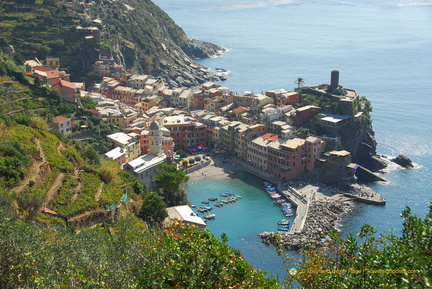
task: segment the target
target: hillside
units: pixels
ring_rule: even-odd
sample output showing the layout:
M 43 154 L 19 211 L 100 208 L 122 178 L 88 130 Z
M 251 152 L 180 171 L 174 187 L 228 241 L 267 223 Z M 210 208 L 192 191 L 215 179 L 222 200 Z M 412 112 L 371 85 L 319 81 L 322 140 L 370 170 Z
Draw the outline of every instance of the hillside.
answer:
M 148 224 L 134 215 L 140 210 L 143 200 L 148 193 L 138 180 L 123 172 L 117 163 L 100 158 L 93 147 L 80 142 L 76 143 L 62 136 L 48 126 L 46 110 L 48 105 L 51 112 L 62 110 L 53 91 L 31 84 L 32 79 L 24 77 L 24 66 L 18 66 L 9 56 L 0 54 L 0 109 L 0 162 L 0 276 L 0 288 L 278 288 L 276 281 L 264 277 L 261 271 L 253 269 L 237 252 L 208 232 L 201 232 L 189 226 L 175 226 L 167 230 Z
M 4 51 L 12 48 L 26 59 L 37 57 L 42 60 L 48 57 L 60 57 L 62 67 L 71 73 L 74 80 L 82 79 L 89 71 L 93 63 L 100 58 L 112 58 L 118 63 L 123 65 L 130 70 L 174 80 L 179 84 L 190 85 L 210 79 L 214 77 L 207 69 L 195 62 L 190 58 L 198 58 L 209 57 L 217 53 L 224 48 L 213 44 L 196 40 L 189 40 L 183 30 L 163 11 L 150 0 L 129 0 L 121 1 L 99 0 L 86 3 L 75 0 L 67 2 L 59 0 L 6 0 L 0 2 L 0 48 Z

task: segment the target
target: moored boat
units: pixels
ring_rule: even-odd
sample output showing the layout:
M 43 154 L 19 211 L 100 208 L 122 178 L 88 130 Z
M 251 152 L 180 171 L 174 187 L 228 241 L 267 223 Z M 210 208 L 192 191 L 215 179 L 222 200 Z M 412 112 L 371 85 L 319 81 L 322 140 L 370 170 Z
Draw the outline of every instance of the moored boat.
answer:
M 278 225 L 289 225 L 290 221 L 285 219 L 281 219 L 283 220 L 278 221 Z
M 215 218 L 215 214 L 209 214 L 204 216 L 202 217 L 206 219 L 211 219 Z
M 211 197 L 207 199 L 210 201 L 215 201 L 219 198 Z

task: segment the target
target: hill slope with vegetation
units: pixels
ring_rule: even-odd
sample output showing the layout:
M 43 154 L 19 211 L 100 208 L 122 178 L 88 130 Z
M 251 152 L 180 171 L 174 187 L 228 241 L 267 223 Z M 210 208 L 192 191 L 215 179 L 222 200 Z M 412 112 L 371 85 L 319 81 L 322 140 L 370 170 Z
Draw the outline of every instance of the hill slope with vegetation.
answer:
M 0 107 L 6 106 L 0 113 L 0 288 L 231 288 L 277 288 L 275 280 L 266 279 L 260 271 L 254 269 L 235 251 L 208 232 L 201 232 L 191 227 L 175 226 L 167 230 L 161 228 L 160 223 L 166 216 L 164 199 L 175 197 L 185 203 L 184 191 L 176 192 L 178 185 L 163 186 L 164 178 L 175 176 L 179 183 L 187 179 L 183 172 L 177 173 L 170 167 L 161 167 L 159 187 L 163 194 L 151 193 L 135 178 L 122 171 L 117 163 L 101 158 L 92 146 L 65 138 L 49 127 L 46 117 L 46 105 L 53 110 L 58 109 L 54 91 L 31 84 L 32 80 L 23 74 L 24 67 L 20 67 L 8 56 L 0 54 L 0 88 Z M 73 108 L 70 113 L 76 113 L 77 108 Z
M 185 84 L 190 84 L 205 80 L 213 77 L 203 66 L 191 60 L 191 57 L 199 58 L 208 57 L 215 54 L 224 48 L 213 44 L 189 39 L 181 28 L 163 11 L 150 0 L 127 0 L 121 1 L 99 0 L 82 2 L 75 0 L 67 2 L 59 0 L 5 0 L 0 2 L 0 49 L 7 50 L 11 46 L 25 58 L 30 59 L 37 57 L 42 60 L 48 57 L 61 57 L 62 66 L 72 73 L 72 77 L 76 80 L 83 77 L 90 69 L 92 64 L 101 56 L 115 59 L 117 63 L 122 64 L 129 70 L 178 80 Z M 95 32 L 96 37 L 90 40 L 85 38 L 87 32 L 79 28 L 92 26 L 100 32 Z

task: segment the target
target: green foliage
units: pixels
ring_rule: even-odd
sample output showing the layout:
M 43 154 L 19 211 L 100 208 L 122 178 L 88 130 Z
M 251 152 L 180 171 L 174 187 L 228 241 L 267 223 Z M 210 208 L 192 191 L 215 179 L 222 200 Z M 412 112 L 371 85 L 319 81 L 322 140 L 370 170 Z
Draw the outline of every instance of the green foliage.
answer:
M 35 188 L 31 187 L 32 188 L 27 188 L 27 191 L 15 195 L 15 199 L 18 205 L 18 210 L 20 211 L 20 215 L 24 221 L 28 221 L 36 217 L 40 212 L 42 207 L 43 201 L 43 194 Z
M 59 226 L 46 227 L 23 223 L 11 212 L 11 200 L 4 194 L 0 194 L 0 276 L 0 288 L 171 288 L 278 288 L 275 280 L 267 280 L 260 271 L 254 269 L 226 245 L 207 232 L 200 232 L 189 226 L 179 226 L 166 230 L 148 230 L 143 222 L 131 216 L 119 220 L 112 229 L 112 237 L 103 229 L 89 229 L 78 234 L 67 228 Z
M 370 225 L 364 225 L 358 235 L 359 239 L 351 235 L 343 240 L 337 233 L 333 233 L 325 251 L 311 251 L 307 253 L 308 261 L 301 266 L 297 278 L 303 288 L 339 288 L 340 284 L 344 284 L 345 288 L 427 288 L 431 287 L 432 273 L 432 205 L 429 212 L 424 220 L 411 214 L 411 210 L 407 208 L 403 211 L 402 216 L 404 218 L 403 233 L 401 237 L 385 234 L 377 238 L 373 236 L 376 232 Z
M 194 160 L 197 162 L 201 161 L 201 157 L 200 156 L 196 156 L 195 155 Z
M 62 153 L 62 151 L 59 145 L 60 143 L 58 138 L 53 134 L 45 132 L 44 136 L 44 140 L 41 144 L 47 160 L 50 165 L 54 166 L 63 172 L 69 172 L 73 171 L 74 167 L 72 163 L 67 160 Z
M 99 202 L 103 205 L 110 204 L 114 202 L 119 202 L 123 194 L 123 190 L 116 185 L 114 184 L 104 184 L 102 188 L 102 192 L 101 193 Z
M 83 155 L 87 160 L 90 164 L 94 164 L 99 165 L 101 161 L 101 158 L 96 150 L 91 145 L 87 145 L 89 146 L 86 146 L 84 152 L 83 150 Z
M 71 202 L 73 196 L 78 193 L 77 189 L 78 183 L 79 185 L 79 180 L 72 175 L 70 174 L 66 174 L 62 184 L 62 186 L 58 193 L 54 203 L 53 210 L 60 214 L 61 215 L 66 216 L 70 214 L 69 211 L 69 206 Z
M 187 166 L 189 163 L 190 162 L 186 159 L 185 159 L 181 161 L 181 163 L 183 166 Z
M 66 175 L 66 176 L 61 189 L 54 203 L 53 210 L 64 216 L 72 216 L 83 212 L 89 210 L 100 207 L 99 203 L 95 201 L 95 197 L 101 185 L 101 181 L 98 175 L 91 173 L 82 173 L 79 179 L 77 179 L 71 175 Z M 78 190 L 78 185 L 81 189 Z
M 153 225 L 156 224 L 161 224 L 166 217 L 167 217 L 166 204 L 163 200 L 161 196 L 154 192 L 150 192 L 143 196 L 143 204 L 140 213 L 144 220 Z
M 188 201 L 187 196 L 182 187 L 182 184 L 188 180 L 188 176 L 183 171 L 177 170 L 177 168 L 173 166 L 162 163 L 158 165 L 157 174 L 155 178 L 156 188 L 161 195 L 165 203 L 169 206 L 185 205 Z
M 0 139 L 0 180 L 6 183 L 6 186 L 13 186 L 18 184 L 20 180 L 24 177 L 24 170 L 25 166 L 30 162 L 29 158 L 26 154 L 20 142 L 4 137 Z
M 119 164 L 112 160 L 104 160 L 103 164 L 99 170 L 99 174 L 100 174 L 102 180 L 106 183 L 119 183 L 119 181 L 120 181 L 118 176 L 121 171 Z

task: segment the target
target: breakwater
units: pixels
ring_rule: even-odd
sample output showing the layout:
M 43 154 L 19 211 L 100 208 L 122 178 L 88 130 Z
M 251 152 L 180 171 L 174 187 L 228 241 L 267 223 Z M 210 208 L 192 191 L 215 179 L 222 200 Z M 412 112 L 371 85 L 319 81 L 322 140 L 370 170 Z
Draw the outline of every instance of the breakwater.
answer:
M 278 246 L 276 245 L 281 245 L 284 249 L 289 250 L 299 251 L 310 246 L 318 247 L 324 244 L 329 232 L 335 229 L 337 221 L 341 214 L 349 212 L 353 204 L 348 201 L 318 200 L 309 201 L 308 211 L 308 215 L 305 219 L 302 230 L 301 232 L 264 232 L 259 234 L 264 244 Z

